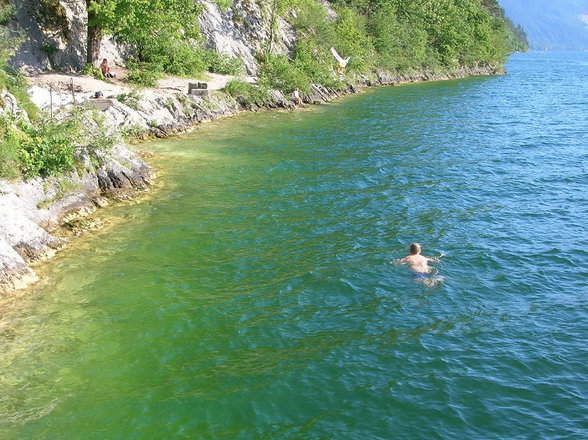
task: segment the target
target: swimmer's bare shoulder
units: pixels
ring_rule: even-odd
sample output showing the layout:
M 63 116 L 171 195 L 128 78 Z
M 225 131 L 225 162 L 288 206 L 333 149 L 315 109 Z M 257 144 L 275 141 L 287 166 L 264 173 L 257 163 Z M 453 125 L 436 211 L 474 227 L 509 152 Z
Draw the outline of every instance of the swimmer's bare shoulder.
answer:
M 441 262 L 440 257 L 431 257 L 425 256 L 420 254 L 421 248 L 418 243 L 413 243 L 410 247 L 409 251 L 409 255 L 403 258 L 391 261 L 390 263 L 396 265 L 408 265 L 412 269 L 421 272 L 429 272 L 430 270 L 427 263 L 430 262 Z

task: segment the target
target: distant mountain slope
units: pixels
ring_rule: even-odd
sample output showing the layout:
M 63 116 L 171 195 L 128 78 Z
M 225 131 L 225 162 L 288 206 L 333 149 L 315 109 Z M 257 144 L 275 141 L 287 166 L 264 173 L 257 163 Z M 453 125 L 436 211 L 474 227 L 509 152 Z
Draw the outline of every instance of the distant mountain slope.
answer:
M 526 32 L 532 49 L 569 50 L 588 50 L 588 0 L 558 0 L 554 1 L 538 0 L 499 0 L 500 5 L 504 8 L 508 17 L 516 24 L 522 25 Z

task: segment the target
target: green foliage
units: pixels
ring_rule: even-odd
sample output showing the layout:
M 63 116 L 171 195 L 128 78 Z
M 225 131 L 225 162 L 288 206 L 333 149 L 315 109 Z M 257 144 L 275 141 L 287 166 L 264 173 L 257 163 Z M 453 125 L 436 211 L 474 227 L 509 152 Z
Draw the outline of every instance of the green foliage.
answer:
M 107 81 L 107 79 L 103 74 L 101 70 L 102 69 L 97 68 L 90 63 L 87 63 L 84 67 L 82 71 L 84 75 L 92 76 L 97 79 L 104 81 Z
M 125 142 L 131 142 L 135 140 L 141 136 L 144 132 L 145 131 L 142 126 L 138 125 L 134 125 L 136 126 L 124 127 L 120 130 L 120 135 Z
M 39 116 L 40 112 L 38 108 L 33 104 L 27 92 L 28 84 L 24 76 L 19 72 L 11 68 L 8 64 L 9 59 L 13 56 L 17 48 L 21 42 L 21 38 L 13 36 L 9 31 L 6 26 L 0 24 L 0 90 L 7 89 L 16 99 L 20 107 L 27 112 L 30 118 L 34 120 Z M 14 13 L 14 8 L 10 5 L 0 5 L 0 21 L 10 20 Z
M 292 57 L 288 58 L 270 53 L 264 56 L 261 65 L 260 82 L 269 87 L 288 92 L 295 88 L 306 90 L 311 83 L 316 82 L 335 87 L 339 86 L 338 77 L 335 73 L 336 62 L 330 54 L 329 48 L 334 46 L 342 57 L 351 57 L 344 74 L 367 73 L 381 68 L 398 72 L 451 70 L 459 66 L 500 63 L 504 61 L 509 51 L 506 41 L 505 20 L 490 13 L 480 0 L 349 0 L 336 4 L 336 19 L 329 19 L 323 6 L 315 0 L 297 0 L 298 9 L 293 22 L 297 32 L 297 44 Z
M 351 57 L 347 69 L 353 71 L 363 72 L 368 71 L 374 66 L 375 54 L 371 36 L 367 31 L 367 23 L 366 18 L 353 9 L 346 7 L 338 8 L 338 18 L 335 24 L 335 39 L 334 44 L 338 52 L 344 57 Z
M 287 93 L 296 87 L 306 91 L 314 81 L 335 87 L 339 85 L 339 76 L 335 74 L 336 62 L 328 50 L 333 46 L 344 57 L 351 57 L 346 69 L 346 74 L 365 73 L 381 68 L 400 72 L 415 70 L 443 70 L 465 65 L 492 64 L 503 62 L 508 53 L 515 49 L 520 36 L 509 29 L 503 13 L 496 0 L 339 0 L 333 4 L 337 14 L 334 19 L 327 16 L 325 7 L 317 0 L 268 0 L 266 11 L 271 33 L 263 45 L 265 54 L 260 66 L 260 81 L 264 87 L 277 88 Z M 193 0 L 90 0 L 91 19 L 89 24 L 112 33 L 122 40 L 136 46 L 138 67 L 132 68 L 129 79 L 139 85 L 154 86 L 159 74 L 199 77 L 207 70 L 225 74 L 238 74 L 243 70 L 240 61 L 206 50 L 202 47 L 197 19 L 203 6 L 194 7 Z M 274 53 L 279 17 L 287 18 L 295 26 L 297 38 L 295 51 L 288 57 Z M 216 0 L 222 9 L 231 7 L 231 0 Z
M 300 0 L 268 0 L 269 12 L 269 21 L 270 33 L 269 38 L 264 45 L 264 50 L 269 53 L 273 52 L 273 47 L 275 42 L 278 28 L 278 19 L 286 12 L 290 9 L 296 8 L 298 5 Z
M 22 125 L 21 129 L 24 135 L 21 139 L 18 152 L 22 175 L 27 178 L 42 176 L 56 175 L 72 168 L 75 162 L 75 142 L 77 135 L 81 129 L 77 121 L 70 120 L 61 124 L 48 121 L 43 121 L 35 125 Z
M 324 82 L 325 76 L 333 79 L 335 62 L 329 53 L 329 48 L 334 47 L 344 57 L 351 57 L 345 73 L 366 73 L 381 68 L 397 72 L 450 70 L 459 66 L 502 63 L 516 46 L 511 42 L 522 39 L 508 31 L 508 24 L 496 0 L 341 0 L 334 4 L 337 15 L 336 19 L 328 19 L 322 5 L 316 0 L 298 0 L 299 9 L 293 22 L 297 32 L 297 45 L 291 64 L 303 69 L 313 82 Z
M 2 26 L 6 26 L 11 19 L 13 18 L 15 11 L 14 12 L 14 7 L 8 3 L 4 4 L 0 4 L 0 25 Z
M 0 89 L 6 88 L 16 99 L 20 108 L 27 112 L 29 118 L 33 121 L 39 118 L 41 113 L 39 109 L 31 100 L 27 91 L 28 83 L 25 77 L 19 72 L 5 65 L 4 68 L 0 68 Z
M 525 52 L 529 50 L 529 44 L 527 35 L 524 29 L 519 25 L 515 26 L 510 19 L 506 18 L 507 28 L 507 43 L 509 47 L 512 51 L 521 52 Z
M 227 55 L 210 50 L 211 51 L 207 51 L 207 55 L 206 59 L 207 63 L 207 70 L 214 73 L 230 75 L 240 75 L 243 71 L 243 63 L 241 59 L 237 58 L 232 58 Z
M 158 38 L 143 43 L 141 48 L 140 57 L 142 64 L 147 70 L 179 76 L 200 76 L 206 71 L 207 65 L 207 55 L 205 51 L 194 46 L 191 42 L 172 39 Z
M 243 69 L 243 62 L 237 58 L 231 58 L 223 54 L 200 48 L 192 42 L 182 41 L 165 41 L 161 40 L 151 42 L 143 47 L 143 61 L 130 61 L 131 70 L 127 79 L 131 82 L 145 87 L 154 87 L 157 81 L 164 74 L 189 77 L 202 77 L 206 71 L 222 74 L 239 75 Z
M 125 93 L 120 94 L 117 96 L 117 100 L 122 103 L 135 110 L 138 110 L 139 106 L 139 102 L 141 99 L 141 95 L 137 89 L 132 89 L 130 93 L 125 94 Z
M 132 81 L 144 85 L 154 85 L 154 72 L 162 72 L 174 75 L 199 75 L 207 68 L 206 52 L 197 44 L 200 38 L 199 27 L 197 19 L 202 9 L 191 0 L 90 0 L 90 10 L 92 17 L 88 25 L 115 34 L 120 40 L 135 46 L 137 53 L 137 61 L 143 64 L 140 70 L 146 70 L 148 73 L 133 72 Z
M 366 20 L 356 10 L 346 6 L 339 7 L 337 21 L 331 21 L 327 16 L 326 8 L 315 0 L 297 0 L 296 4 L 298 8 L 293 23 L 297 31 L 297 43 L 292 59 L 282 55 L 267 54 L 262 57 L 260 65 L 260 83 L 269 88 L 275 88 L 287 93 L 297 88 L 304 92 L 309 92 L 311 83 L 319 83 L 329 87 L 341 87 L 340 78 L 334 74 L 336 62 L 330 52 L 330 47 L 336 47 L 343 57 L 352 56 L 347 70 L 360 72 L 370 70 L 375 60 L 375 53 L 371 39 L 367 33 Z
M 147 87 L 153 87 L 157 85 L 157 80 L 161 78 L 162 75 L 160 71 L 153 69 L 153 66 L 145 63 L 133 65 L 127 77 L 127 81 L 140 86 Z
M 224 92 L 236 98 L 243 106 L 250 106 L 253 104 L 261 106 L 266 102 L 269 97 L 267 90 L 262 87 L 256 86 L 242 80 L 230 80 L 223 89 Z
M 308 85 L 314 83 L 321 84 L 328 87 L 341 88 L 342 84 L 337 76 L 333 76 L 333 59 L 329 51 L 325 48 L 321 47 L 311 40 L 300 41 L 295 50 L 295 59 L 294 64 L 301 73 L 305 75 Z M 301 86 L 300 89 L 306 92 L 309 91 L 307 86 Z
M 267 55 L 261 65 L 261 71 L 259 77 L 259 83 L 265 87 L 271 89 L 277 89 L 287 93 L 291 92 L 297 88 L 305 92 L 310 90 L 311 79 L 298 63 L 289 61 L 287 57 L 283 55 Z
M 0 26 L 0 89 L 7 89 L 16 99 L 19 105 L 28 115 L 30 122 L 22 115 L 0 114 L 0 177 L 7 178 L 46 176 L 59 174 L 72 168 L 76 161 L 75 151 L 79 144 L 92 151 L 108 149 L 116 139 L 101 131 L 90 138 L 90 131 L 86 128 L 90 117 L 96 124 L 100 123 L 95 114 L 89 115 L 84 109 L 77 107 L 61 122 L 53 121 L 43 118 L 40 111 L 31 101 L 27 92 L 28 84 L 24 76 L 8 66 L 8 61 L 20 43 L 20 38 L 14 38 L 4 26 Z M 52 8 L 59 14 L 62 8 L 57 0 L 42 0 L 43 7 Z M 0 21 L 10 18 L 13 10 L 9 6 L 0 4 Z M 49 45 L 46 52 L 55 52 Z
M 231 7 L 233 3 L 232 0 L 214 0 L 214 3 L 219 7 L 221 11 L 226 11 Z
M 32 124 L 20 117 L 0 116 L 0 177 L 12 179 L 18 177 L 30 178 L 38 176 L 45 176 L 57 175 L 74 168 L 77 162 L 76 151 L 81 148 L 93 157 L 101 156 L 101 153 L 110 149 L 118 139 L 104 130 L 88 130 L 88 122 L 93 121 L 98 128 L 104 121 L 104 115 L 96 111 L 91 111 L 77 106 L 61 121 L 55 121 L 44 118 Z
M 243 80 L 235 79 L 229 81 L 222 90 L 224 92 L 234 97 L 241 96 L 245 95 L 249 93 L 253 86 L 245 81 Z
M 20 174 L 19 166 L 18 149 L 19 145 L 18 138 L 18 132 L 12 128 L 12 123 L 11 118 L 7 115 L 0 115 L 0 178 L 11 179 L 18 177 Z
M 295 50 L 290 58 L 272 54 L 271 45 L 261 64 L 260 82 L 269 87 L 288 92 L 295 88 L 306 90 L 309 84 L 317 82 L 332 87 L 340 87 L 339 76 L 335 74 L 336 62 L 328 50 L 333 46 L 341 56 L 351 58 L 345 70 L 345 75 L 360 73 L 367 74 L 376 69 L 384 69 L 401 73 L 417 71 L 443 72 L 462 66 L 492 65 L 504 62 L 510 52 L 523 48 L 521 32 L 510 26 L 496 0 L 340 0 L 332 5 L 337 13 L 336 18 L 329 18 L 323 5 L 316 0 L 275 0 L 269 4 L 279 13 L 284 13 L 289 7 L 297 10 L 291 21 L 296 30 L 297 38 Z
M 13 179 L 19 177 L 20 173 L 19 168 L 19 160 L 17 148 L 19 143 L 13 139 L 9 138 L 3 140 L 0 144 L 0 178 L 9 179 Z

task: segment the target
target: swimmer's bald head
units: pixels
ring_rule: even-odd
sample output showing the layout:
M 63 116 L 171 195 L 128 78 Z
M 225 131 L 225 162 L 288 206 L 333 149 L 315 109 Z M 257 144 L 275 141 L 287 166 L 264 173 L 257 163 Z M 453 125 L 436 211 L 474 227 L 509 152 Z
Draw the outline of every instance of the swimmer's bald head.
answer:
M 421 247 L 419 243 L 414 243 L 410 245 L 409 251 L 411 255 L 415 255 L 420 254 L 421 250 Z

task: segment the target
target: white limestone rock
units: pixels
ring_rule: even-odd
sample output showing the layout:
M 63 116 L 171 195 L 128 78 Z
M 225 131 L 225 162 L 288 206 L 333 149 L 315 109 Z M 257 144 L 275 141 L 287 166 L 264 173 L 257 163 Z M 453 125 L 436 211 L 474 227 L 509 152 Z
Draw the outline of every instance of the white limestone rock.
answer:
M 205 0 L 201 2 L 205 8 L 199 19 L 202 33 L 209 48 L 234 58 L 238 58 L 242 60 L 247 73 L 253 75 L 257 74 L 258 68 L 255 55 L 263 50 L 270 38 L 270 12 L 269 7 L 261 8 L 258 2 L 251 0 L 235 0 L 231 8 L 225 11 L 221 10 L 216 3 Z M 279 17 L 278 22 L 278 28 L 272 52 L 283 54 L 291 53 L 293 49 L 295 40 L 295 33 L 292 26 L 284 20 Z
M 0 294 L 9 291 L 23 288 L 39 279 L 36 273 L 30 269 L 24 260 L 4 239 L 0 238 Z

